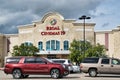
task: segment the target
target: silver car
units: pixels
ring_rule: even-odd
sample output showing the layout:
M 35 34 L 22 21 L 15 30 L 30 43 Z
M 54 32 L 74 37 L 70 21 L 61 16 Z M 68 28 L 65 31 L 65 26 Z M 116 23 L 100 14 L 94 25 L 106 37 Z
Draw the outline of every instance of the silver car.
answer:
M 64 64 L 68 65 L 69 71 L 72 72 L 73 72 L 73 67 L 72 62 L 68 59 L 51 59 L 53 62 L 58 63 Z

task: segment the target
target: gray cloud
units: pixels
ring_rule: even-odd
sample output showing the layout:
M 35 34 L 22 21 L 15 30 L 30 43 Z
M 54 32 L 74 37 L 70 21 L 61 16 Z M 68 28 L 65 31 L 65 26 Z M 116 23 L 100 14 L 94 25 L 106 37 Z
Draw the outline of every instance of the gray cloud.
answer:
M 109 23 L 106 23 L 102 24 L 102 27 L 106 27 L 109 26 Z
M 76 19 L 80 16 L 84 14 L 88 15 L 92 15 L 88 12 L 91 11 L 93 11 L 100 5 L 101 1 L 102 0 L 8 0 L 10 1 L 6 0 L 0 0 L 0 12 L 1 10 L 0 15 L 0 33 L 17 33 L 17 26 L 20 25 L 28 24 L 32 22 L 34 20 L 41 19 L 45 13 L 49 12 L 54 11 L 58 12 L 64 16 L 65 18 Z

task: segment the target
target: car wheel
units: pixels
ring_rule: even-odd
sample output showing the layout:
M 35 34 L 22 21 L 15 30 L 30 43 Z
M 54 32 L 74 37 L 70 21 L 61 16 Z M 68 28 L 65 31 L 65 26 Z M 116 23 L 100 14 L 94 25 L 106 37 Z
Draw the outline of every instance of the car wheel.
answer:
M 97 70 L 95 69 L 90 69 L 89 72 L 89 76 L 93 77 L 97 76 Z
M 22 77 L 22 74 L 20 69 L 17 69 L 13 70 L 12 74 L 14 79 L 18 79 Z
M 52 69 L 50 74 L 52 78 L 56 79 L 60 77 L 60 71 L 57 69 Z

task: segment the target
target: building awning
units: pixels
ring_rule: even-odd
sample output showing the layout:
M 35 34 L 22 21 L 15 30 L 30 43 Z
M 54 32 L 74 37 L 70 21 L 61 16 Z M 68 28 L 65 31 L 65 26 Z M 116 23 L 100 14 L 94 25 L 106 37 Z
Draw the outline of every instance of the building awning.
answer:
M 70 51 L 64 51 L 60 50 L 62 51 L 41 51 L 35 54 L 70 54 Z

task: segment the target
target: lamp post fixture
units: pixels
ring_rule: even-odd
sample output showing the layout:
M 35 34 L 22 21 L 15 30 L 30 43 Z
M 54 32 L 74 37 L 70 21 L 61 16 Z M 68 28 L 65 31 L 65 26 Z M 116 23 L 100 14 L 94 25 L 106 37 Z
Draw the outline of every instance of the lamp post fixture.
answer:
M 92 18 L 85 15 L 82 16 L 78 19 L 83 20 L 83 34 L 84 46 L 84 51 L 83 55 L 84 55 L 83 57 L 85 58 L 85 21 L 87 19 L 88 19 Z

